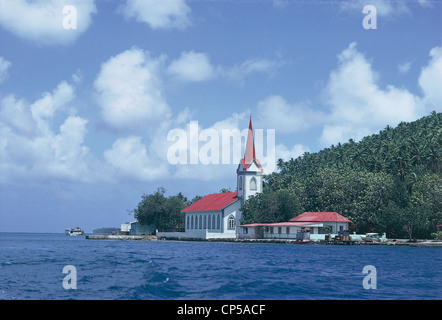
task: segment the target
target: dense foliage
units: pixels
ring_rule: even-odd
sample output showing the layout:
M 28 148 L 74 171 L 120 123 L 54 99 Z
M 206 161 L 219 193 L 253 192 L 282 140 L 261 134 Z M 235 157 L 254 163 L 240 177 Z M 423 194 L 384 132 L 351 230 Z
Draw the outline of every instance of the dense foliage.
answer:
M 346 143 L 324 149 L 317 153 L 306 153 L 301 157 L 287 161 L 278 160 L 278 171 L 266 177 L 264 193 L 250 198 L 243 207 L 243 223 L 274 221 L 272 222 L 287 221 L 286 216 L 295 215 L 304 211 L 337 211 L 353 221 L 352 230 L 359 232 L 387 232 L 388 237 L 430 237 L 432 232 L 436 232 L 436 225 L 442 223 L 442 114 L 434 112 L 430 115 L 410 123 L 400 123 L 395 129 L 388 126 L 377 134 L 365 137 L 357 143 L 351 139 Z M 285 200 L 292 204 L 292 210 L 288 209 Z
M 144 194 L 137 208 L 133 209 L 134 216 L 141 224 L 148 225 L 154 224 L 159 231 L 175 231 L 184 226 L 184 216 L 180 213 L 188 204 L 187 198 L 180 193 L 178 195 L 166 197 L 164 188 L 158 188 L 157 191 L 149 195 Z
M 144 225 L 154 225 L 160 231 L 183 231 L 184 225 L 184 215 L 180 212 L 186 207 L 202 198 L 202 196 L 197 195 L 190 201 L 179 192 L 177 195 L 166 197 L 164 188 L 160 187 L 157 191 L 149 195 L 145 194 L 143 196 L 137 207 L 130 212 L 134 214 L 135 219 Z

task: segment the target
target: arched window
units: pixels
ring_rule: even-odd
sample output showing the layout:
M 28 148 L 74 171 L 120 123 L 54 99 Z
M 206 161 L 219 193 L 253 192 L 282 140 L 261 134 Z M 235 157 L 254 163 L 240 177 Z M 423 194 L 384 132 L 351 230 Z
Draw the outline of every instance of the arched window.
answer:
M 191 219 L 191 229 L 194 229 L 194 217 L 192 214 Z
M 239 180 L 239 190 L 242 190 L 242 178 L 240 175 Z
M 257 184 L 256 179 L 257 178 L 253 177 L 250 182 L 250 190 L 257 190 Z
M 220 217 L 221 216 L 217 215 L 217 229 L 220 229 Z
M 204 229 L 206 229 L 207 225 L 207 219 L 206 215 L 204 215 L 203 228 Z
M 200 214 L 199 219 L 199 229 L 202 229 L 202 217 Z
M 231 230 L 235 228 L 235 219 L 233 215 L 230 215 L 228 219 L 228 229 L 230 229 Z
M 190 229 L 190 217 L 191 216 L 187 215 L 187 229 Z
M 212 218 L 212 228 L 215 229 L 215 215 L 213 215 Z

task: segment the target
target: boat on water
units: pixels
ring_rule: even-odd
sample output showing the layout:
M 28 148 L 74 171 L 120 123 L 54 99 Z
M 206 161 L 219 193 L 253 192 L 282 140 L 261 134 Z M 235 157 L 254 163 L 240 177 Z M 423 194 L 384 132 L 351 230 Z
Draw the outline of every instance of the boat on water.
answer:
M 365 236 L 361 236 L 361 240 L 365 242 L 382 242 L 386 241 L 386 235 L 384 232 L 381 236 L 379 233 L 366 233 Z
M 315 241 L 311 240 L 300 240 L 292 242 L 292 244 L 305 244 L 312 243 Z
M 77 228 L 69 228 L 65 229 L 65 233 L 66 235 L 75 236 L 82 236 L 84 235 L 84 231 L 79 227 L 75 227 Z

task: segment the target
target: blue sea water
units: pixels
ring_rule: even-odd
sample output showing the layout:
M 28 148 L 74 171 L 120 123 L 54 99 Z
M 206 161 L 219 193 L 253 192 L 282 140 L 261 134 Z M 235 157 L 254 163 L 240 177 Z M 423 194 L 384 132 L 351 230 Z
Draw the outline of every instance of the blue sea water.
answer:
M 38 234 L 0 233 L 0 299 L 142 299 L 256 299 L 260 300 L 283 299 L 442 299 L 442 249 L 381 246 L 340 246 L 211 242 L 88 240 L 83 237 L 70 237 L 63 234 Z M 67 274 L 62 272 L 65 265 L 73 265 L 77 273 L 77 289 L 64 290 L 62 283 Z M 376 267 L 377 289 L 363 289 L 363 279 L 368 275 L 361 272 L 366 264 Z

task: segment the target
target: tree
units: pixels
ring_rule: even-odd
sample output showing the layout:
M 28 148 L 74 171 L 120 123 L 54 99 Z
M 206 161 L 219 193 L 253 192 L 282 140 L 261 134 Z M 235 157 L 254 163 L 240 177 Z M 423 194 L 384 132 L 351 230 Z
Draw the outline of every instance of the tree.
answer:
M 303 212 L 301 205 L 297 196 L 286 189 L 281 189 L 276 191 L 268 191 L 256 194 L 247 199 L 241 209 L 242 215 L 242 224 L 253 223 L 259 223 L 257 222 L 265 223 L 282 222 L 287 221 Z
M 377 134 L 365 137 L 359 142 L 349 141 L 348 143 L 333 145 L 316 153 L 306 153 L 298 158 L 285 161 L 279 160 L 277 164 L 279 171 L 265 177 L 264 192 L 274 192 L 285 189 L 298 197 L 301 206 L 307 211 L 337 211 L 350 219 L 356 226 L 358 232 L 387 232 L 387 236 L 400 237 L 409 236 L 428 237 L 435 231 L 436 225 L 442 223 L 442 117 L 442 113 L 433 112 L 431 115 L 409 123 L 402 122 L 395 128 L 387 126 Z M 277 201 L 271 196 L 262 196 L 259 200 L 247 205 L 256 205 L 256 212 L 277 207 Z M 256 213 L 259 217 L 263 215 Z
M 178 229 L 184 227 L 184 216 L 181 212 L 188 204 L 187 199 L 180 192 L 177 196 L 164 197 L 165 189 L 160 187 L 155 193 L 148 195 L 143 195 L 141 200 L 138 205 L 133 211 L 135 219 L 144 225 L 149 225 L 154 224 L 158 230 L 165 230 Z

